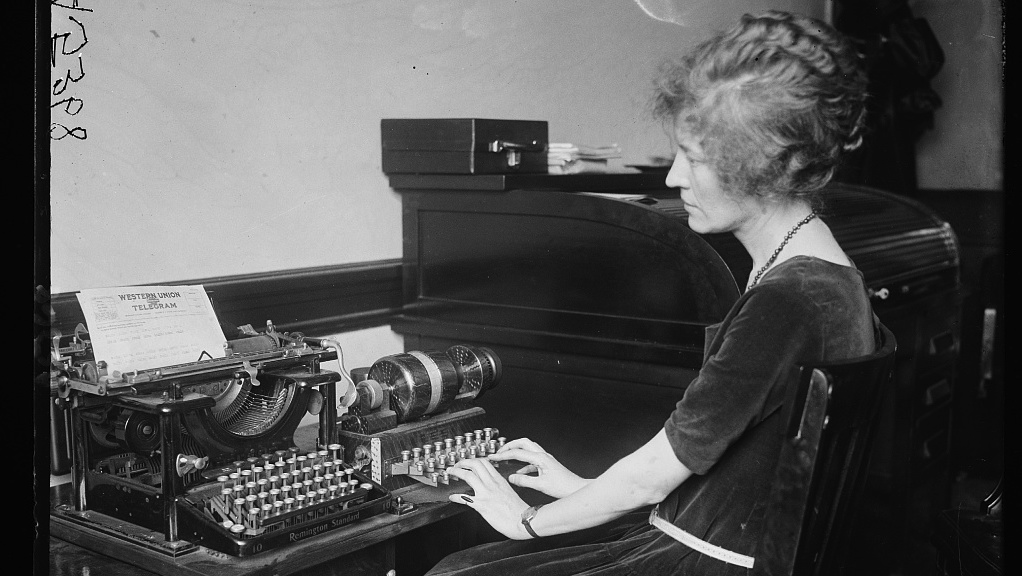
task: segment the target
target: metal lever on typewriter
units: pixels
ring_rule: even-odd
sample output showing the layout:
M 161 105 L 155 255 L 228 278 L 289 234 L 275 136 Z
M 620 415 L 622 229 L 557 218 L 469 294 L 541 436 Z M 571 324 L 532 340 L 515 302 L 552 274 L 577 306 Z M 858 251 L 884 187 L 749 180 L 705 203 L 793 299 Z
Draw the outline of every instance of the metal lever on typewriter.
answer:
M 536 139 L 527 144 L 515 143 L 498 139 L 488 143 L 488 150 L 493 153 L 506 152 L 507 156 L 507 165 L 510 167 L 515 167 L 521 164 L 521 152 L 542 152 L 546 150 L 546 145 L 540 143 Z
M 205 468 L 208 462 L 208 457 L 199 457 L 192 455 L 179 454 L 176 459 L 176 472 L 179 477 L 182 477 L 194 470 L 200 470 Z
M 240 381 L 246 378 L 250 379 L 253 387 L 257 387 L 261 384 L 257 378 L 258 369 L 252 366 L 248 360 L 244 360 L 242 364 L 243 368 L 235 372 L 234 378 Z

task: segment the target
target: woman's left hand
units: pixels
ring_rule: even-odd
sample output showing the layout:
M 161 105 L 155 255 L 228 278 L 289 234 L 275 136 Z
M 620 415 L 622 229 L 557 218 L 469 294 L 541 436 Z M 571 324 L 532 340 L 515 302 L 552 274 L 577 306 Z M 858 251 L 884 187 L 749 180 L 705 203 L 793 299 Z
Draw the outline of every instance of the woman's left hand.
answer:
M 527 539 L 531 537 L 521 524 L 521 515 L 529 506 L 500 474 L 486 458 L 473 458 L 460 461 L 447 469 L 448 474 L 466 482 L 475 494 L 453 494 L 448 497 L 450 501 L 468 506 L 476 510 L 496 530 L 511 539 Z

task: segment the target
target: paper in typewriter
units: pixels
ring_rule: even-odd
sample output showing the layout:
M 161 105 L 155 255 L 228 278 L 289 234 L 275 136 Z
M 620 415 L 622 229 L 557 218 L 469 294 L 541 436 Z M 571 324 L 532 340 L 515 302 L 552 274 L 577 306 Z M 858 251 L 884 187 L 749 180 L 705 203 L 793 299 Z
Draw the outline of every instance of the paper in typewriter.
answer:
M 224 345 L 226 340 L 206 292 L 201 285 L 184 286 L 140 286 L 81 290 L 77 296 L 84 315 L 95 358 L 106 362 L 108 374 L 116 377 L 115 371 L 122 373 L 193 362 L 203 359 L 225 357 Z

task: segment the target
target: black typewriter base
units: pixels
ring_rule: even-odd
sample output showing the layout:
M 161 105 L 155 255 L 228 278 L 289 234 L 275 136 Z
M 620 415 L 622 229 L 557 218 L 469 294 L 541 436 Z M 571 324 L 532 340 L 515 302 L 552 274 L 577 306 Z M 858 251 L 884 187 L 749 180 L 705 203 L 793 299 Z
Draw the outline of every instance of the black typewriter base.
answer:
M 184 540 L 168 541 L 163 534 L 125 522 L 98 512 L 90 511 L 78 512 L 73 510 L 67 505 L 60 505 L 50 510 L 50 521 L 51 533 L 77 536 L 86 531 L 94 533 L 96 538 L 108 539 L 113 547 L 119 542 L 165 556 L 175 558 L 195 552 L 200 546 Z

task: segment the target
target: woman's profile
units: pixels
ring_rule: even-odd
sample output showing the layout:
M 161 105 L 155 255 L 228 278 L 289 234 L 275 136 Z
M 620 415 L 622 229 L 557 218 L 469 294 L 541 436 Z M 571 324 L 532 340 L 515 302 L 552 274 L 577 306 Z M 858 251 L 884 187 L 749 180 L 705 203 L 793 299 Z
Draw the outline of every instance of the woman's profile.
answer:
M 676 406 L 664 406 L 665 425 L 651 440 L 592 480 L 578 477 L 530 439 L 514 439 L 490 457 L 460 461 L 447 472 L 465 482 L 472 492 L 450 496 L 452 501 L 471 507 L 509 540 L 474 547 L 445 557 L 429 575 L 745 574 L 764 527 L 763 514 L 780 445 L 781 406 L 800 365 L 870 355 L 877 347 L 877 326 L 862 277 L 817 213 L 827 201 L 820 195 L 845 153 L 861 143 L 866 97 L 866 78 L 853 45 L 829 25 L 801 15 L 774 11 L 742 18 L 736 25 L 701 43 L 680 60 L 664 67 L 657 78 L 653 109 L 672 133 L 678 148 L 665 183 L 679 190 L 691 229 L 698 233 L 732 233 L 751 255 L 753 266 L 746 289 L 721 323 L 706 328 L 704 363 Z M 555 499 L 542 507 L 529 507 L 513 486 L 533 488 Z M 504 480 L 490 461 L 521 460 L 529 465 Z M 650 523 L 650 505 L 658 525 L 678 528 L 699 542 L 677 540 L 677 531 Z

